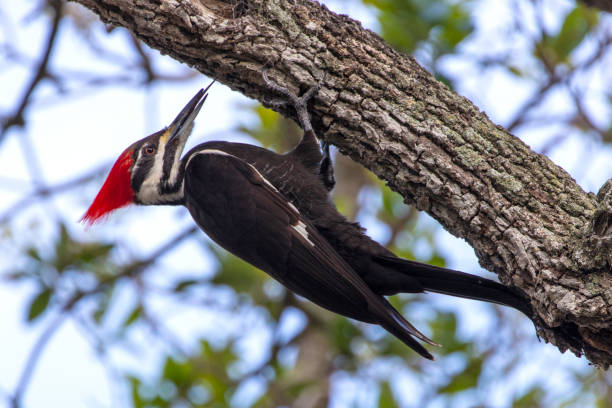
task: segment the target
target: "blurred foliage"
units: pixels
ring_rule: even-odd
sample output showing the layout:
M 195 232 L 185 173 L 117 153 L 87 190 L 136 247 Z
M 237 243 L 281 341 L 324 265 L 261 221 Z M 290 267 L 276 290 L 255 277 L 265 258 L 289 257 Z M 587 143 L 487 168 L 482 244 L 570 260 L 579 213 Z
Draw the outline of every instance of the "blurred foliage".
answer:
M 138 377 L 129 376 L 133 404 L 135 408 L 156 407 L 173 407 L 196 406 L 222 407 L 229 406 L 235 386 L 227 371 L 227 366 L 235 362 L 237 358 L 228 345 L 220 349 L 216 349 L 203 339 L 200 343 L 200 352 L 186 359 L 179 359 L 169 356 L 163 362 L 159 378 L 154 382 L 144 384 Z
M 436 61 L 441 57 L 455 52 L 456 47 L 467 37 L 471 34 L 474 29 L 470 11 L 473 1 L 433 0 L 364 0 L 365 4 L 374 6 L 378 12 L 378 18 L 383 38 L 397 49 L 408 54 L 414 54 L 420 47 L 428 52 L 427 67 L 435 73 L 439 80 L 442 80 L 448 84 L 448 80 L 440 75 L 436 68 Z
M 37 289 L 29 304 L 27 315 L 27 320 L 31 322 L 44 314 L 53 299 L 59 297 L 63 299 L 59 303 L 64 303 L 67 297 L 86 290 L 91 283 L 111 277 L 116 266 L 112 264 L 109 257 L 114 245 L 105 243 L 93 242 L 81 242 L 73 238 L 64 224 L 60 224 L 58 237 L 53 248 L 38 248 L 34 246 L 28 246 L 24 250 L 23 266 L 8 273 L 7 278 L 13 281 L 20 281 L 25 280 L 36 283 Z
M 515 313 L 489 305 L 463 307 L 439 301 L 435 296 L 399 295 L 389 301 L 443 348 L 435 349 L 436 363 L 421 360 L 402 343 L 379 328 L 333 315 L 292 294 L 260 271 L 201 238 L 192 238 L 204 254 L 214 259 L 213 273 L 205 276 L 200 265 L 194 265 L 197 275 L 154 266 L 190 235 L 178 234 L 147 259 L 136 255 L 126 242 L 92 242 L 62 223 L 52 224 L 53 235 L 36 228 L 29 239 L 17 240 L 11 230 L 22 234 L 13 222 L 23 204 L 2 215 L 6 231 L 0 242 L 18 253 L 13 267 L 2 275 L 8 284 L 28 286 L 31 295 L 24 303 L 24 320 L 34 328 L 47 325 L 43 333 L 50 333 L 62 323 L 49 317 L 66 315 L 91 343 L 103 366 L 113 365 L 113 385 L 129 392 L 113 406 L 154 407 L 264 407 L 283 406 L 306 407 L 381 407 L 476 406 L 555 407 L 612 406 L 611 376 L 585 367 L 574 368 L 538 367 L 525 371 L 537 342 L 530 323 Z M 565 124 L 563 135 L 574 130 L 604 142 L 612 142 L 610 121 L 598 124 L 590 115 L 576 81 L 603 56 L 610 41 L 603 33 L 600 13 L 571 3 L 556 24 L 543 24 L 542 9 L 555 4 L 538 1 L 509 2 L 532 10 L 536 21 L 528 25 L 517 10 L 502 49 L 475 55 L 463 47 L 478 30 L 473 12 L 484 2 L 451 0 L 363 0 L 377 15 L 381 35 L 400 51 L 413 54 L 437 77 L 456 89 L 461 78 L 444 63 L 445 58 L 467 59 L 485 73 L 501 67 L 518 81 L 532 81 L 536 90 L 508 123 L 510 129 L 548 119 L 536 108 L 546 106 L 546 98 L 554 91 L 567 91 L 577 106 L 555 122 Z M 373 229 L 379 241 L 403 257 L 443 266 L 446 262 L 435 238 L 438 227 L 414 210 L 373 175 L 340 154 L 334 158 L 338 183 L 332 195 L 340 211 Z M 97 19 L 73 6 L 63 10 L 97 58 L 126 70 L 117 76 L 101 77 L 95 73 L 70 72 L 65 76 L 49 67 L 49 76 L 62 95 L 72 90 L 114 83 L 138 85 L 192 78 L 193 72 L 165 73 L 157 70 L 149 50 L 126 35 L 125 41 L 135 48 L 128 59 L 105 42 L 106 33 Z M 255 114 L 256 123 L 239 127 L 238 131 L 263 146 L 281 152 L 291 149 L 302 135 L 297 125 L 258 105 L 242 105 L 236 111 Z M 196 311 L 214 323 L 204 334 L 179 335 L 170 316 L 176 307 L 186 314 Z M 157 361 L 154 373 L 114 363 L 108 354 L 117 349 L 126 350 L 139 361 Z M 16 44 L 6 42 L 1 49 L 4 56 L 18 55 L 18 64 L 27 59 L 19 55 Z M 548 378 L 554 374 L 562 374 L 565 381 L 557 390 L 548 386 Z M 518 55 L 514 45 L 526 41 L 529 52 Z M 593 43 L 603 48 L 583 57 Z M 28 367 L 21 376 L 27 383 Z
M 552 71 L 557 66 L 561 64 L 567 65 L 571 64 L 570 55 L 583 41 L 587 35 L 593 31 L 597 24 L 599 14 L 596 10 L 585 7 L 578 4 L 574 9 L 567 14 L 560 28 L 557 33 L 544 33 L 541 39 L 535 45 L 535 55 L 537 59 L 541 61 L 548 70 Z

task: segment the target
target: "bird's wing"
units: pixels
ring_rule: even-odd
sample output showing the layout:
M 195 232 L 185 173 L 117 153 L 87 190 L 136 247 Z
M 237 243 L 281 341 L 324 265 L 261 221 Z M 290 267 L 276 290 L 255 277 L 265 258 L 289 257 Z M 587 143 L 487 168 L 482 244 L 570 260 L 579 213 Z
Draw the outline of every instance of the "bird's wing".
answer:
M 186 166 L 184 192 L 186 206 L 199 226 L 215 241 L 229 251 L 263 270 L 298 294 L 329 310 L 363 321 L 380 324 L 424 357 L 433 358 L 411 335 L 431 344 L 435 344 L 408 322 L 381 296 L 374 293 L 361 278 L 337 253 L 315 228 L 284 195 L 279 192 L 256 168 L 239 158 L 219 150 L 208 149 L 196 153 L 189 158 Z

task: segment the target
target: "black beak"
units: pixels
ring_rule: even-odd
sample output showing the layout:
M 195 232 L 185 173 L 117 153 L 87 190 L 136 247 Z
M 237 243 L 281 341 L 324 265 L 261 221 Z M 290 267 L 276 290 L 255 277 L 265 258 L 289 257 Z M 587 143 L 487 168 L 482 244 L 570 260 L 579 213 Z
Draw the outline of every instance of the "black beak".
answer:
M 204 89 L 199 90 L 196 94 L 188 103 L 177 116 L 168 128 L 170 132 L 168 142 L 175 138 L 184 134 L 187 129 L 191 129 L 191 125 L 198 114 L 208 95 L 207 92 L 210 87 L 214 84 L 215 80 L 214 80 Z

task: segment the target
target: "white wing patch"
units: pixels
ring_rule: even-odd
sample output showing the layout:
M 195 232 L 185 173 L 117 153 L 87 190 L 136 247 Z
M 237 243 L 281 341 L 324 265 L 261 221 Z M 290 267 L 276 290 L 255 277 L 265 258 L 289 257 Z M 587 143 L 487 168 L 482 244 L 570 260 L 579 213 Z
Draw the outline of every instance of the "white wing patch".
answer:
M 307 226 L 302 221 L 298 221 L 297 225 L 292 225 L 292 228 L 307 241 L 310 245 L 314 247 L 315 245 L 309 238 L 309 236 L 307 230 Z
M 289 201 L 287 201 L 287 205 L 293 210 L 295 211 L 295 213 L 299 215 L 299 210 Z

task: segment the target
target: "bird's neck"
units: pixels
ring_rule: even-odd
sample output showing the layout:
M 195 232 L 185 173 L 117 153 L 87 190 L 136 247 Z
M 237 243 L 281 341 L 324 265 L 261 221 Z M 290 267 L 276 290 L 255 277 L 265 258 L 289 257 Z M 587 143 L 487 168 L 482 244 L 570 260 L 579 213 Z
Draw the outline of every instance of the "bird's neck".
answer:
M 158 187 L 159 197 L 159 201 L 154 204 L 159 205 L 182 205 L 184 196 L 184 182 L 185 166 L 182 160 L 179 165 L 170 172 L 170 176 L 166 179 L 162 179 Z

